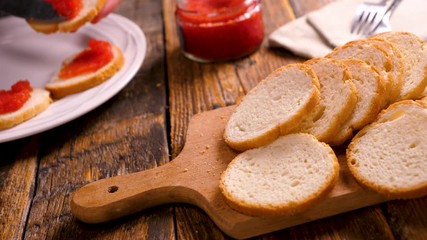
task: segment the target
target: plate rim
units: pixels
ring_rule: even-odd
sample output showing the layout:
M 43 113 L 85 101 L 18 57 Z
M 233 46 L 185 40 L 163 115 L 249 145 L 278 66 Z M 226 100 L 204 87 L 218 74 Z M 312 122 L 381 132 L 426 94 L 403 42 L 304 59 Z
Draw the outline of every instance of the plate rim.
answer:
M 136 48 L 133 51 L 134 55 L 131 63 L 126 57 L 126 53 L 124 53 L 125 61 L 125 65 L 128 64 L 127 68 L 124 67 L 111 78 L 92 89 L 97 89 L 96 92 L 106 90 L 102 88 L 109 88 L 106 94 L 99 95 L 94 99 L 85 103 L 83 107 L 80 105 L 70 113 L 52 122 L 46 123 L 38 127 L 31 126 L 31 123 L 38 119 L 38 115 L 9 129 L 0 130 L 0 144 L 34 135 L 54 128 L 76 119 L 98 107 L 113 97 L 127 85 L 134 77 L 141 67 L 146 56 L 147 48 L 147 42 L 145 34 L 137 24 L 125 17 L 115 13 L 111 13 L 102 21 L 94 25 L 90 25 L 84 26 L 88 31 L 97 30 L 97 25 L 99 24 L 104 27 L 112 27 L 110 23 L 115 23 L 117 27 L 122 27 L 121 30 L 125 31 L 130 34 L 131 38 L 135 43 Z M 0 18 L 0 22 L 7 21 L 16 21 L 17 17 L 9 16 L 8 17 Z M 48 114 L 50 105 L 45 111 L 40 113 L 39 115 Z M 86 91 L 74 94 L 76 96 L 82 95 L 86 93 Z M 57 101 L 67 102 L 66 98 L 56 100 Z M 109 36 L 108 33 L 103 32 L 104 36 Z M 114 81 L 114 83 L 108 85 L 107 83 L 111 82 Z M 73 34 L 79 34 L 79 30 L 77 32 Z M 126 29 L 122 28 L 124 24 Z M 74 98 L 70 98 L 69 102 Z M 50 118 L 54 116 L 53 114 Z M 52 104 L 55 104 L 55 101 Z

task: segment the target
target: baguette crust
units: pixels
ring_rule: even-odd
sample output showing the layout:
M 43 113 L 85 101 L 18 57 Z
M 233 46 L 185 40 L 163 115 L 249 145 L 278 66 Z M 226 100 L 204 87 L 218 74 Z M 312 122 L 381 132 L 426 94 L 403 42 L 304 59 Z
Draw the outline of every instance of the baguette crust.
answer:
M 328 143 L 332 140 L 334 136 L 338 134 L 340 127 L 351 115 L 356 105 L 358 97 L 357 91 L 351 79 L 353 78 L 345 65 L 336 60 L 327 58 L 316 58 L 305 62 L 308 65 L 313 69 L 319 80 L 320 86 L 320 101 L 312 112 L 306 116 L 302 123 L 298 127 L 295 132 L 304 132 L 312 134 L 320 141 Z
M 48 108 L 52 100 L 49 95 L 49 92 L 43 89 L 37 88 L 33 88 L 32 93 L 31 91 L 31 96 L 23 106 L 18 110 L 14 112 L 3 114 L 0 115 L 0 130 L 11 128 L 23 122 L 32 118 Z
M 123 55 L 120 49 L 116 46 L 112 46 L 114 56 L 111 62 L 95 72 L 81 76 L 77 76 L 73 78 L 64 80 L 58 79 L 58 74 L 56 74 L 52 81 L 46 84 L 45 88 L 51 92 L 53 98 L 57 99 L 76 93 L 84 91 L 88 89 L 96 86 L 102 83 L 114 75 L 118 71 L 119 71 L 124 64 L 125 60 Z M 64 63 L 71 61 L 76 55 L 64 61 Z
M 393 103 L 390 107 L 382 111 L 375 122 L 364 128 L 354 137 L 347 150 L 347 161 L 350 171 L 360 184 L 377 192 L 389 198 L 398 198 L 405 199 L 425 196 L 427 193 L 427 176 L 425 172 L 427 165 L 426 161 L 427 149 L 425 142 L 425 136 L 427 136 L 427 131 L 423 125 L 427 120 L 427 110 L 425 105 L 410 100 Z
M 383 39 L 373 37 L 375 38 L 369 38 L 369 41 L 376 43 L 379 48 L 388 53 L 389 56 L 392 63 L 390 73 L 392 76 L 392 87 L 389 93 L 389 98 L 384 100 L 389 102 L 387 103 L 389 104 L 396 102 L 400 97 L 400 93 L 402 89 L 404 81 L 404 59 L 399 49 L 389 42 Z M 383 95 L 386 96 L 388 95 Z
M 359 130 L 368 124 L 374 121 L 378 114 L 382 109 L 382 105 L 387 95 L 386 92 L 383 79 L 374 67 L 358 59 L 345 59 L 340 61 L 346 65 L 352 74 L 353 80 L 359 94 L 358 102 L 352 115 L 344 124 L 339 127 L 340 129 L 339 133 L 334 136 L 332 140 L 327 142 L 333 146 L 340 145 L 351 138 L 354 130 Z
M 81 27 L 95 18 L 104 5 L 107 0 L 82 0 L 83 8 L 79 14 L 74 18 L 69 20 L 63 21 L 39 21 L 32 19 L 26 19 L 27 22 L 35 31 L 47 34 L 58 32 L 72 32 L 76 31 Z
M 339 171 L 339 166 L 337 158 L 333 150 L 326 144 L 318 141 L 314 136 L 304 133 L 284 135 L 272 143 L 263 147 L 246 151 L 233 159 L 221 176 L 219 186 L 227 204 L 232 208 L 244 214 L 259 217 L 291 214 L 302 211 L 323 199 L 333 187 L 338 177 Z M 310 178 L 302 180 L 296 176 L 303 173 L 294 173 L 298 171 L 306 171 Z M 324 164 L 316 171 L 311 171 L 311 165 Z M 305 149 L 310 149 L 310 153 Z
M 388 98 L 381 104 L 383 108 L 387 106 L 389 102 L 393 100 L 393 96 L 392 91 L 397 87 L 396 82 L 399 81 L 394 79 L 394 69 L 393 62 L 389 53 L 379 44 L 369 40 L 363 39 L 349 42 L 344 45 L 340 47 L 335 48 L 327 57 L 339 60 L 346 59 L 358 59 L 364 61 L 372 66 L 380 73 L 383 78 Z
M 319 84 L 318 79 L 310 67 L 303 64 L 290 64 L 274 71 L 265 79 L 256 86 L 245 96 L 236 108 L 226 126 L 224 134 L 224 139 L 229 146 L 237 150 L 241 151 L 265 145 L 276 139 L 280 136 L 288 133 L 292 130 L 302 121 L 303 117 L 311 111 L 315 107 L 319 100 Z M 268 107 L 277 101 L 279 102 L 283 101 L 288 102 L 284 105 L 277 105 L 277 107 L 282 107 L 287 108 L 286 112 L 281 112 L 278 108 L 267 113 L 271 116 L 262 116 L 269 118 L 273 116 L 276 118 L 267 124 L 263 124 L 256 122 L 259 118 L 258 115 L 242 116 L 246 111 L 250 111 L 257 115 L 262 110 Z M 278 88 L 285 86 L 284 92 L 274 92 L 280 100 L 274 100 L 272 96 L 265 100 L 259 100 L 261 91 L 270 91 L 270 85 L 276 84 L 280 80 L 282 84 Z M 304 91 L 304 97 L 298 96 L 294 96 L 295 92 L 289 92 L 285 84 L 297 84 L 298 81 L 305 82 L 298 85 L 299 91 Z M 295 76 L 290 79 L 280 79 L 291 75 L 292 74 L 304 75 L 304 79 L 295 79 Z M 251 128 L 252 124 L 257 124 L 257 129 L 243 130 L 239 130 L 244 126 L 243 128 Z M 271 92 L 279 91 L 272 87 Z M 249 131 L 253 131 L 248 136 L 245 134 Z M 294 85 L 293 89 L 296 89 Z
M 370 38 L 379 39 L 389 42 L 398 49 L 401 53 L 403 61 L 403 68 L 404 75 L 403 84 L 397 100 L 417 99 L 422 97 L 427 84 L 427 45 L 417 36 L 408 32 L 385 32 L 373 36 Z

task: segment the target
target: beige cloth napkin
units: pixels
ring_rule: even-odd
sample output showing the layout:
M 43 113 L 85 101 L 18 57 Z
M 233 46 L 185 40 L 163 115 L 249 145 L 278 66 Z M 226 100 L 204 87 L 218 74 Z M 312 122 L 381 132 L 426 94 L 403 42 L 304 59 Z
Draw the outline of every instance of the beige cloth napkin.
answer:
M 342 45 L 347 42 L 361 37 L 350 33 L 351 22 L 357 7 L 361 3 L 368 0 L 337 0 L 318 10 L 314 11 L 283 26 L 273 32 L 268 38 L 270 47 L 282 47 L 289 50 L 297 55 L 309 58 L 324 56 L 330 52 L 334 47 Z M 391 18 L 392 31 L 404 31 L 411 32 L 417 35 L 425 41 L 427 41 L 427 28 L 425 25 L 427 22 L 427 1 L 423 0 L 402 0 L 394 12 Z M 377 2 L 380 0 L 369 0 L 372 2 Z

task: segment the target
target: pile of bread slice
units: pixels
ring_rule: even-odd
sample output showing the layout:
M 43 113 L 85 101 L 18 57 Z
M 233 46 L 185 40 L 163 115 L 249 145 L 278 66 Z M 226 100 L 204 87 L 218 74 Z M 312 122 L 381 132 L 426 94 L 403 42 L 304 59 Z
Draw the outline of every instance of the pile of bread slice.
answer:
M 219 187 L 227 202 L 233 209 L 249 215 L 260 216 L 287 214 L 300 211 L 317 202 L 333 188 L 339 172 L 339 163 L 331 146 L 341 145 L 347 148 L 347 162 L 351 173 L 361 185 L 391 198 L 412 198 L 427 195 L 427 100 L 425 91 L 427 84 L 427 45 L 416 35 L 406 32 L 388 32 L 375 35 L 366 39 L 353 41 L 336 48 L 326 57 L 311 59 L 303 63 L 286 65 L 274 71 L 250 91 L 237 106 L 225 128 L 224 139 L 231 148 L 242 151 L 228 166 L 220 178 Z

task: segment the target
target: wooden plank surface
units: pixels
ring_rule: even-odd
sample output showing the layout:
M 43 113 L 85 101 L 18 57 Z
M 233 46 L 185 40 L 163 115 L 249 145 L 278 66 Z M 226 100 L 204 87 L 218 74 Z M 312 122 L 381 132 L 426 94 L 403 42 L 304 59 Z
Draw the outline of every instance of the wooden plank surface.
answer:
M 7 143 L 0 144 L 0 152 L 3 153 L 0 159 L 0 239 L 20 239 L 24 233 L 24 230 L 34 191 L 38 166 L 37 158 L 38 152 L 37 136 Z
M 239 239 L 251 237 L 322 218 L 383 202 L 387 199 L 376 193 L 361 187 L 355 181 L 348 169 L 345 157 L 345 146 L 336 150 L 340 164 L 340 170 L 339 177 L 331 192 L 316 204 L 311 206 L 304 211 L 292 214 L 272 217 L 253 217 L 242 214 L 232 209 L 226 204 L 218 186 L 220 176 L 237 153 L 229 148 L 222 137 L 226 123 L 235 106 L 230 106 L 206 112 L 193 116 L 189 124 L 185 146 L 180 154 L 171 162 L 157 168 L 128 175 L 114 177 L 90 183 L 75 192 L 71 203 L 72 211 L 79 219 L 85 222 L 96 223 L 108 221 L 155 206 L 169 203 L 182 202 L 193 204 L 204 210 L 220 229 L 228 235 Z M 109 191 L 113 185 L 117 191 Z
M 144 31 L 148 41 L 148 53 L 143 65 L 129 85 L 115 97 L 98 108 L 76 120 L 42 134 L 0 145 L 0 151 L 4 153 L 0 159 L 0 239 L 224 239 L 230 239 L 211 220 L 205 212 L 192 205 L 180 204 L 160 206 L 106 224 L 90 225 L 79 222 L 71 215 L 69 206 L 70 194 L 85 184 L 99 179 L 157 167 L 166 163 L 179 154 L 184 144 L 189 120 L 194 114 L 221 107 L 232 105 L 270 72 L 280 66 L 293 62 L 301 62 L 305 60 L 281 49 L 269 49 L 266 40 L 259 50 L 249 57 L 233 62 L 213 64 L 198 64 L 185 59 L 179 51 L 174 19 L 174 0 L 123 0 L 117 12 L 136 22 Z M 414 200 L 401 200 L 362 209 L 297 226 L 261 236 L 255 239 L 427 239 L 427 197 Z M 262 0 L 266 36 L 281 25 L 318 8 L 334 0 Z
M 265 41 L 259 51 L 247 58 L 235 62 L 214 64 L 199 64 L 191 62 L 178 53 L 179 44 L 176 31 L 174 27 L 173 0 L 164 0 L 164 8 L 169 84 L 170 97 L 172 156 L 177 156 L 185 143 L 185 133 L 189 119 L 193 114 L 212 109 L 220 106 L 233 104 L 270 72 L 282 65 L 292 62 L 302 62 L 304 59 L 293 56 L 286 51 L 268 49 Z M 383 215 L 381 205 L 373 207 L 331 217 L 326 220 L 305 224 L 260 237 L 268 239 L 273 238 L 322 238 L 338 237 L 346 239 L 366 239 L 374 237 L 376 239 L 394 239 L 387 218 Z M 267 35 L 281 25 L 318 8 L 331 1 L 273 1 L 263 1 L 264 20 L 266 27 L 265 31 Z M 178 208 L 176 218 L 179 223 L 177 231 L 179 237 L 183 239 L 198 239 L 211 235 L 218 236 L 218 231 L 211 229 L 212 221 L 196 208 Z M 213 100 L 207 102 L 205 98 L 212 99 L 211 95 L 200 96 L 200 92 L 204 93 L 215 92 L 223 93 Z M 231 68 L 235 69 L 233 74 L 222 74 Z M 187 73 L 189 68 L 194 75 L 179 75 Z M 193 91 L 197 93 L 197 97 L 193 96 Z M 227 86 L 220 89 L 219 86 Z M 216 82 L 216 84 L 206 84 Z
M 142 67 L 124 90 L 101 106 L 76 120 L 34 137 L 0 145 L 0 149 L 8 154 L 2 157 L 0 172 L 2 179 L 0 185 L 0 239 L 83 239 L 136 239 L 141 237 L 150 238 L 174 239 L 175 234 L 174 230 L 173 211 L 172 207 L 161 207 L 149 210 L 141 215 L 128 217 L 119 221 L 103 225 L 93 226 L 81 223 L 72 216 L 69 205 L 70 194 L 86 183 L 102 178 L 129 173 L 159 166 L 169 161 L 166 116 L 166 82 L 164 56 L 162 13 L 162 3 L 156 0 L 146 1 L 127 0 L 121 2 L 118 12 L 131 19 L 142 28 L 146 35 L 148 44 L 148 51 Z

